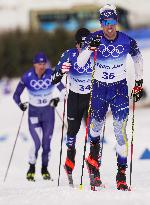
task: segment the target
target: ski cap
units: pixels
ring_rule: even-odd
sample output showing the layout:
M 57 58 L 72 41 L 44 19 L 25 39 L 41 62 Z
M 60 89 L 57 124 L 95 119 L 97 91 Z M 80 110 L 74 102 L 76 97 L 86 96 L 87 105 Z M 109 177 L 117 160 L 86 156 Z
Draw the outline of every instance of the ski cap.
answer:
M 117 22 L 118 17 L 116 9 L 117 8 L 113 5 L 107 4 L 99 10 L 100 14 L 99 19 L 102 24 L 102 21 L 110 18 L 115 19 Z
M 45 52 L 39 52 L 34 56 L 33 60 L 33 64 L 40 63 L 47 63 L 47 56 L 43 53 Z
M 80 44 L 80 43 L 84 42 L 85 38 L 90 34 L 90 31 L 88 29 L 84 28 L 80 28 L 79 31 L 78 29 L 75 35 L 75 39 L 76 43 Z

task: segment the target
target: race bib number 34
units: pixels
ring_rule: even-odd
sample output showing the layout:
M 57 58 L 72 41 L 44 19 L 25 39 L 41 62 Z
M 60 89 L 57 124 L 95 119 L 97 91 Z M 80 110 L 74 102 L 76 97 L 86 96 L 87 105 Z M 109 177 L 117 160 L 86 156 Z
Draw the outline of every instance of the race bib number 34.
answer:
M 83 85 L 79 85 L 80 89 L 79 90 L 84 92 L 86 90 L 90 91 L 90 85 L 85 86 Z

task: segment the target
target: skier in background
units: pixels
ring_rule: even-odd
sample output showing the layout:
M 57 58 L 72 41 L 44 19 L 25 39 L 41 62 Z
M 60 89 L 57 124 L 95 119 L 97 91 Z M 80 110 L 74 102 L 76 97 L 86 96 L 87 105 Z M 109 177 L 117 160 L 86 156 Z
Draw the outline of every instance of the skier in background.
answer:
M 69 82 L 69 92 L 67 102 L 67 119 L 68 123 L 67 138 L 67 143 L 66 141 L 67 149 L 67 155 L 64 167 L 68 177 L 69 183 L 71 185 L 73 185 L 73 181 L 72 174 L 75 164 L 76 146 L 75 148 L 76 140 L 76 136 L 80 128 L 81 122 L 83 117 L 87 118 L 88 112 L 89 103 L 90 95 L 91 75 L 92 71 L 90 64 L 90 60 L 88 61 L 84 67 L 81 67 L 77 66 L 77 58 L 79 54 L 82 50 L 82 47 L 84 47 L 84 41 L 86 37 L 90 34 L 89 30 L 85 28 L 81 28 L 76 32 L 75 36 L 75 40 L 76 48 L 73 48 L 68 50 L 63 53 L 59 62 L 56 67 L 56 78 L 53 78 L 57 81 L 62 79 L 63 74 L 67 73 L 68 78 Z
M 143 90 L 142 86 L 143 82 L 143 62 L 141 54 L 135 40 L 123 33 L 116 30 L 116 27 L 118 22 L 118 18 L 115 6 L 111 5 L 107 5 L 100 9 L 100 14 L 99 19 L 101 24 L 102 30 L 95 32 L 88 36 L 85 42 L 85 49 L 80 54 L 77 60 L 78 66 L 83 66 L 91 59 L 94 63 L 94 54 L 97 53 L 97 55 L 94 73 L 94 80 L 92 84 L 91 114 L 90 119 L 90 126 L 89 133 L 91 141 L 90 146 L 90 152 L 86 161 L 89 171 L 91 187 L 95 188 L 95 186 L 101 186 L 102 182 L 100 178 L 100 174 L 99 170 L 100 166 L 100 140 L 103 127 L 109 105 L 112 112 L 114 122 L 113 123 L 116 140 L 117 141 L 116 148 L 118 171 L 116 177 L 117 190 L 128 190 L 128 186 L 126 182 L 126 174 L 128 150 L 128 141 L 126 133 L 126 128 L 129 112 L 129 102 L 128 89 L 126 77 L 126 69 L 125 62 L 128 54 L 130 54 L 133 60 L 135 69 L 135 86 L 132 93 L 134 102 L 136 102 L 140 100 L 143 94 Z
M 57 86 L 58 91 L 63 91 L 64 87 L 62 83 L 61 83 L 56 86 L 52 85 L 52 74 L 53 72 L 50 67 L 47 69 L 48 61 L 46 56 L 43 52 L 39 52 L 34 56 L 33 61 L 33 67 L 28 70 L 23 76 L 18 84 L 13 96 L 13 98 L 22 111 L 26 111 L 27 107 L 27 104 L 21 102 L 20 97 L 25 88 L 27 88 L 29 96 L 29 101 L 28 120 L 29 130 L 34 143 L 33 147 L 31 150 L 29 157 L 29 164 L 30 166 L 26 177 L 28 180 L 35 181 L 35 169 L 36 161 L 38 156 L 38 152 L 41 146 L 43 150 L 42 155 L 42 164 L 41 173 L 44 180 L 50 180 L 51 178 L 50 174 L 48 170 L 49 155 L 51 150 L 50 145 L 53 133 L 55 117 L 54 112 L 55 108 L 59 101 L 60 97 L 53 97 L 53 93 L 57 90 L 55 90 Z

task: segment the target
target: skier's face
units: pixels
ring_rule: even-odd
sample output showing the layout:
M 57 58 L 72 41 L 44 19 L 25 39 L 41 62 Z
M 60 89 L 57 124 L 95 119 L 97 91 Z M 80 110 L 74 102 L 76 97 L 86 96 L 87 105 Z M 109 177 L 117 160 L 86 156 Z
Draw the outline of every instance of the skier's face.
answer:
M 46 63 L 38 63 L 34 64 L 35 71 L 38 76 L 41 77 L 44 73 L 46 69 Z
M 104 20 L 101 24 L 104 34 L 108 39 L 112 39 L 116 37 L 116 31 L 117 21 L 113 19 L 108 19 Z

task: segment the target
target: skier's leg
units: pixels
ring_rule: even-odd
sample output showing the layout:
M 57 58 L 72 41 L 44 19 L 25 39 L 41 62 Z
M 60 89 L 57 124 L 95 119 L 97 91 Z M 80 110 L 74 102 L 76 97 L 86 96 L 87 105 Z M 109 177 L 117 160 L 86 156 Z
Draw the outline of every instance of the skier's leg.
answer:
M 41 127 L 39 120 L 39 112 L 38 114 L 37 109 L 31 106 L 29 106 L 29 112 L 28 119 L 29 129 L 33 142 L 33 144 L 30 150 L 29 157 L 29 162 L 30 166 L 29 169 L 27 173 L 27 179 L 30 180 L 34 180 L 35 169 L 35 165 L 38 154 L 39 148 L 40 150 L 41 143 L 40 138 L 41 134 L 41 130 L 40 125 Z
M 50 150 L 50 145 L 53 133 L 54 127 L 55 118 L 54 113 L 54 108 L 49 106 L 48 106 L 44 108 L 42 116 L 42 132 L 43 130 L 42 146 L 43 150 L 42 155 L 42 166 L 41 173 L 43 177 L 43 179 L 51 179 L 50 174 L 47 169 L 48 167 L 49 157 L 51 149 Z
M 67 104 L 67 115 L 68 127 L 66 140 L 67 150 L 67 154 L 64 167 L 68 177 L 69 185 L 73 186 L 73 183 L 72 172 L 74 168 L 75 164 L 75 160 L 76 150 L 75 146 L 76 142 L 76 136 L 80 128 L 81 122 L 83 115 L 82 107 L 80 103 L 81 103 L 79 98 L 80 94 L 75 93 L 71 91 L 69 91 L 68 99 Z
M 75 147 L 76 141 L 76 136 L 80 128 L 81 122 L 83 115 L 82 103 L 80 100 L 80 94 L 77 94 L 71 91 L 69 91 L 68 101 L 67 108 L 67 119 L 68 123 L 67 138 L 66 144 L 67 146 L 67 155 L 65 163 L 65 170 L 70 174 L 71 174 L 74 168 L 75 164 L 75 159 L 76 151 Z M 73 105 L 72 103 L 73 101 Z
M 111 104 L 111 108 L 113 116 L 114 121 L 113 126 L 114 124 L 114 130 L 116 138 L 117 143 L 116 146 L 117 162 L 118 168 L 118 172 L 116 178 L 117 185 L 117 189 L 121 189 L 126 190 L 128 187 L 126 183 L 126 173 L 125 173 L 127 165 L 128 147 L 128 140 L 126 132 L 126 127 L 128 118 L 129 110 L 129 103 L 128 90 L 127 86 L 125 82 L 122 82 L 117 85 L 116 86 L 116 91 L 117 91 L 116 95 L 112 101 Z
M 87 121 L 89 106 L 90 98 L 90 94 L 85 94 L 87 95 L 83 96 L 84 103 L 83 106 L 84 111 L 83 115 L 83 119 L 86 127 L 86 121 Z
M 109 105 L 106 100 L 106 87 L 103 86 L 98 84 L 97 86 L 94 84 L 92 96 L 91 107 L 91 114 L 89 130 L 90 144 L 90 152 L 88 158 L 86 159 L 86 163 L 87 163 L 90 176 L 90 181 L 91 185 L 98 186 L 102 185 L 101 184 L 99 169 L 100 163 L 100 158 L 99 154 L 100 150 L 100 138 L 104 121 L 106 114 Z M 94 182 L 93 182 L 92 178 L 94 178 Z

